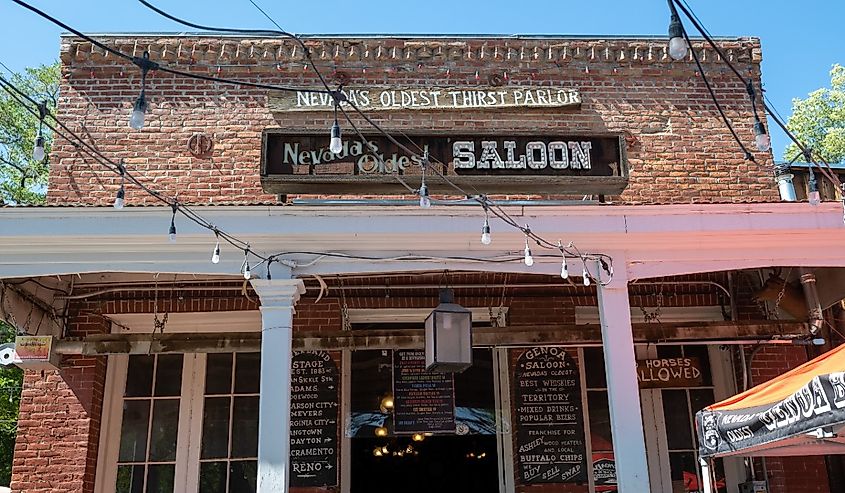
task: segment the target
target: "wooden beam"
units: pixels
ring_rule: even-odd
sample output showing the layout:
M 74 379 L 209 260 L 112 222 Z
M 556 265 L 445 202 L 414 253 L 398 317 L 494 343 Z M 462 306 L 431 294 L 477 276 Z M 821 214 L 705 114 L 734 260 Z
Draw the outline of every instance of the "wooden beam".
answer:
M 96 335 L 83 338 L 65 338 L 54 343 L 55 351 L 60 354 L 77 354 L 90 355 L 125 354 L 255 352 L 260 350 L 261 332 L 238 332 L 230 333 L 117 334 Z M 730 341 L 761 341 L 774 338 L 789 339 L 808 334 L 807 324 L 796 322 L 753 321 L 749 322 L 728 322 L 633 324 L 634 338 L 636 343 Z M 495 328 L 479 328 L 473 330 L 473 342 L 476 347 L 543 345 L 588 345 L 601 343 L 600 327 L 596 325 L 533 325 Z M 301 351 L 312 350 L 411 349 L 424 347 L 423 329 L 392 329 L 382 330 L 319 332 L 294 332 L 293 349 Z

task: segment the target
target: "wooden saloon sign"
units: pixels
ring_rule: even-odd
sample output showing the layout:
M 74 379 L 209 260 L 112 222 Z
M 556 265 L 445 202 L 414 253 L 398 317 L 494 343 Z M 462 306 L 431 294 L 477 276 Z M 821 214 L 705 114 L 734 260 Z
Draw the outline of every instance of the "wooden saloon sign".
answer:
M 462 188 L 500 194 L 611 195 L 622 193 L 628 181 L 625 141 L 621 135 L 583 135 L 547 132 L 493 132 L 460 134 L 432 131 L 408 135 L 406 128 L 396 134 L 402 144 L 419 155 L 411 156 L 385 136 L 371 131 L 362 139 L 348 128 L 344 133 L 343 149 L 338 153 L 329 152 L 329 130 L 308 133 L 269 128 L 263 133 L 261 181 L 265 192 L 281 194 L 408 194 L 407 190 L 394 175 L 399 175 L 410 187 L 419 188 L 421 175 L 420 156 L 427 151 L 432 169 L 427 171 L 426 184 L 431 194 L 454 194 L 453 190 L 440 175 Z M 343 91 L 349 101 L 365 111 L 458 111 L 467 112 L 506 110 L 541 111 L 550 118 L 557 118 L 561 111 L 580 107 L 581 97 L 577 90 L 558 87 L 473 86 L 469 87 L 421 87 L 415 88 L 373 87 Z M 283 119 L 285 113 L 306 111 L 317 112 L 334 111 L 334 102 L 329 94 L 299 92 L 270 95 L 269 109 Z
M 437 169 L 427 172 L 426 183 L 431 193 L 455 193 L 436 172 L 441 173 L 456 185 L 470 189 L 476 188 L 487 193 L 600 194 L 620 194 L 627 184 L 627 166 L 625 161 L 624 140 L 618 136 L 532 135 L 413 135 L 403 143 L 409 147 L 429 152 L 431 166 Z M 397 174 L 411 186 L 419 187 L 421 171 L 419 157 L 410 157 L 384 136 L 368 134 L 366 143 L 351 137 L 345 139 L 342 152 L 336 154 L 329 152 L 329 133 L 312 134 L 290 133 L 278 130 L 266 130 L 263 136 L 262 186 L 266 192 L 285 194 L 307 193 L 326 194 L 360 193 L 373 194 L 397 194 L 408 192 L 392 175 Z

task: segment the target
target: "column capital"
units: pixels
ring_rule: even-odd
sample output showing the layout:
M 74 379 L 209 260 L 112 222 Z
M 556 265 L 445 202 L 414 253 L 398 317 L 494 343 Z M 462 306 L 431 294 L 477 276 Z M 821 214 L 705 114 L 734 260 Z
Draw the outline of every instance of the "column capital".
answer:
M 261 301 L 261 309 L 268 308 L 293 308 L 298 301 L 301 295 L 305 293 L 304 282 L 300 279 L 287 279 L 271 280 L 255 279 L 249 281 Z

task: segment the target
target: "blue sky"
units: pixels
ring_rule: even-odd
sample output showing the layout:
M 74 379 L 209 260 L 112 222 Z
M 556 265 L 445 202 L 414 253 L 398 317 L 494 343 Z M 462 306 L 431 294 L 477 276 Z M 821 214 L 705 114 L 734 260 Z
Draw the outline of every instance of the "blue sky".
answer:
M 546 0 L 530 2 L 494 0 L 392 0 L 363 0 L 342 2 L 337 0 L 279 1 L 256 0 L 283 28 L 296 33 L 419 33 L 576 34 L 665 35 L 668 23 L 667 3 L 663 0 Z M 762 38 L 764 60 L 763 75 L 766 93 L 784 117 L 790 115 L 792 99 L 829 84 L 828 72 L 834 63 L 845 64 L 845 51 L 841 38 L 841 20 L 845 14 L 845 0 L 686 0 L 713 35 L 752 35 Z M 76 28 L 89 32 L 180 31 L 180 27 L 148 10 L 135 0 L 30 0 L 33 4 Z M 10 1 L 4 0 L 0 7 L 4 27 L 0 32 L 0 60 L 15 71 L 57 59 L 60 29 Z M 160 8 L 198 23 L 247 28 L 273 28 L 248 0 L 151 0 Z M 786 137 L 772 128 L 774 151 L 779 159 L 786 144 Z

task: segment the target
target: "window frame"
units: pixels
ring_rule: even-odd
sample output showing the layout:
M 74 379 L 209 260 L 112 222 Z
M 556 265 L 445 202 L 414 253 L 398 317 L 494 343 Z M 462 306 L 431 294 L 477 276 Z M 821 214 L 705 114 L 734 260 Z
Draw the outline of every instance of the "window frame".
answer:
M 186 352 L 183 356 L 182 379 L 179 397 L 179 413 L 175 464 L 174 491 L 197 492 L 199 465 L 199 443 L 194 443 L 201 434 L 201 420 L 192 419 L 199 408 L 199 415 L 202 415 L 202 390 L 200 386 L 200 400 L 196 396 L 197 383 L 204 381 L 205 359 L 204 355 Z M 122 425 L 124 397 L 130 355 L 126 354 L 109 355 L 104 392 L 107 397 L 103 405 L 98 451 L 97 468 L 95 476 L 95 493 L 114 493 L 116 484 L 119 459 L 120 437 Z

